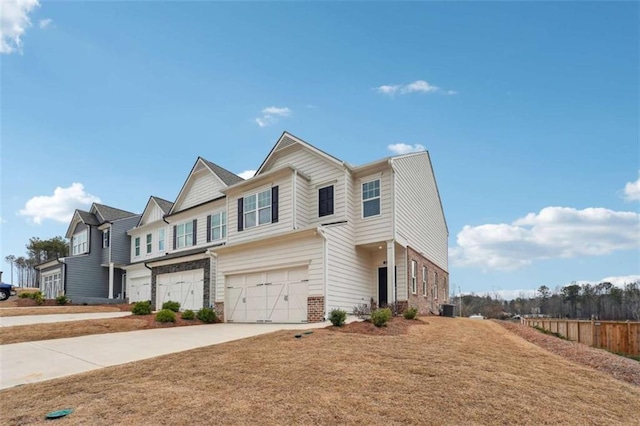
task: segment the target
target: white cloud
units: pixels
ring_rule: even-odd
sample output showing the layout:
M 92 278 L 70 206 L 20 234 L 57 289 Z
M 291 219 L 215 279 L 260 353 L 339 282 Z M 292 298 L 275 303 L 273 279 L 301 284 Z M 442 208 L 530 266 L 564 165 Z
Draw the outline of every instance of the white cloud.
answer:
M 53 22 L 52 19 L 48 18 L 47 18 L 39 21 L 39 28 L 41 29 L 45 29 L 51 26 L 52 22 Z
M 424 146 L 420 144 L 409 145 L 402 143 L 398 143 L 396 144 L 391 144 L 387 146 L 388 150 L 389 150 L 395 154 L 398 155 L 422 151 L 426 150 Z
M 51 196 L 36 196 L 30 199 L 26 202 L 25 207 L 18 212 L 21 216 L 25 216 L 36 224 L 40 224 L 46 219 L 51 219 L 56 221 L 65 223 L 70 221 L 76 208 L 88 207 L 94 202 L 100 202 L 99 198 L 85 192 L 83 184 L 79 183 L 72 183 L 70 187 L 65 188 L 57 187 Z
M 22 37 L 28 28 L 32 26 L 29 14 L 40 5 L 38 0 L 1 0 L 2 4 L 0 10 L 0 53 L 8 54 L 16 52 L 22 52 Z
M 450 255 L 453 263 L 459 266 L 467 266 L 488 269 L 514 270 L 524 267 L 537 260 L 557 258 L 567 258 L 604 255 L 620 250 L 636 249 L 640 244 L 640 214 L 633 212 L 622 212 L 599 208 L 588 208 L 581 210 L 563 207 L 546 207 L 538 213 L 531 213 L 509 224 L 488 224 L 477 226 L 464 226 L 457 236 L 457 246 L 450 249 Z
M 240 177 L 244 179 L 249 179 L 253 177 L 255 175 L 256 171 L 257 170 L 247 170 L 237 174 Z
M 393 96 L 397 94 L 426 93 L 439 93 L 447 95 L 455 95 L 459 92 L 452 90 L 444 90 L 423 80 L 419 80 L 406 84 L 386 85 L 382 85 L 373 89 L 378 93 L 390 96 Z
M 515 290 L 498 290 L 494 292 L 488 292 L 482 294 L 488 294 L 492 296 L 497 295 L 504 300 L 513 300 L 519 298 L 524 298 L 524 299 L 528 298 L 537 297 L 536 290 L 530 289 L 517 289 Z
M 605 282 L 609 282 L 615 286 L 621 288 L 626 284 L 634 283 L 635 282 L 640 281 L 640 275 L 628 275 L 624 276 L 616 276 L 606 277 L 596 281 L 590 280 L 584 280 L 574 282 L 580 285 L 585 284 L 589 284 L 594 285 Z M 568 283 L 564 285 L 568 285 L 572 283 Z
M 626 201 L 640 201 L 640 171 L 639 176 L 637 180 L 633 182 L 626 183 L 624 190 L 624 197 Z
M 285 107 L 276 107 L 272 106 L 262 109 L 262 117 L 257 117 L 255 120 L 259 127 L 265 127 L 273 124 L 277 122 L 279 118 L 288 117 L 293 113 L 289 108 Z

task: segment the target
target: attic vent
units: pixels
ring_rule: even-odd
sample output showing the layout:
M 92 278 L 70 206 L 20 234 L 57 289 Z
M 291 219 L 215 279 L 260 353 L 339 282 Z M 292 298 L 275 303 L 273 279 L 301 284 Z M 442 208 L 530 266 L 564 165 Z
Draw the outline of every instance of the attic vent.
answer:
M 286 136 L 284 136 L 277 149 L 278 150 L 280 150 L 288 147 L 295 144 L 296 142 L 290 138 Z

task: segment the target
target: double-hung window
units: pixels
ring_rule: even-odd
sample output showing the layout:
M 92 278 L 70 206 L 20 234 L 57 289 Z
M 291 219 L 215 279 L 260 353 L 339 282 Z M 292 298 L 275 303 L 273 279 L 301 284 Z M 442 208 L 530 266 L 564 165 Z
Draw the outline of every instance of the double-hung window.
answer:
M 318 206 L 318 213 L 319 217 L 331 215 L 334 213 L 334 186 L 330 185 L 319 189 Z
M 362 214 L 364 218 L 380 215 L 380 178 L 372 181 L 363 183 L 362 186 Z
M 412 293 L 415 294 L 417 293 L 417 276 L 416 278 L 417 272 L 417 263 L 414 259 L 411 262 L 411 275 Z
M 207 241 L 209 242 L 226 238 L 227 232 L 227 219 L 226 212 L 223 211 L 209 216 L 208 219 Z
M 149 254 L 152 252 L 152 234 L 150 233 L 146 235 L 146 253 Z
M 158 232 L 158 249 L 159 251 L 163 251 L 165 248 L 165 229 L 160 229 Z
M 135 252 L 135 256 L 140 256 L 140 237 L 136 237 L 134 242 Z
M 437 300 L 438 298 L 438 273 L 436 272 L 434 272 L 434 279 L 433 292 L 433 296 L 434 300 Z
M 110 243 L 110 229 L 107 229 L 103 231 L 103 248 L 108 248 Z
M 428 282 L 427 279 L 427 275 L 428 271 L 426 266 L 423 266 L 422 271 L 422 287 L 423 295 L 426 296 L 428 295 L 428 290 L 427 286 Z
M 176 248 L 181 248 L 193 245 L 193 222 L 189 221 L 190 222 L 183 223 L 176 226 L 175 229 L 176 234 L 175 236 L 176 244 Z
M 72 239 L 72 254 L 75 255 L 82 254 L 87 252 L 87 232 L 86 230 L 82 232 L 73 236 Z
M 254 194 L 244 198 L 244 227 L 249 228 L 264 224 L 271 223 L 271 195 L 272 191 L 270 189 L 259 193 Z

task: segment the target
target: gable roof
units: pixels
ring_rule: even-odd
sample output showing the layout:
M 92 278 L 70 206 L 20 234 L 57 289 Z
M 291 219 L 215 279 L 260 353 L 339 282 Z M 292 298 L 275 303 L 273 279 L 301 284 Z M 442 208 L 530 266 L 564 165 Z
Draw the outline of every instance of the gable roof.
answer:
M 136 214 L 131 212 L 115 208 L 101 204 L 93 203 L 91 211 L 95 210 L 102 218 L 104 222 L 108 222 L 132 216 L 136 216 Z
M 205 159 L 199 156 L 193 166 L 170 210 L 167 214 L 173 214 L 174 210 L 180 203 L 179 203 L 182 199 L 189 182 L 190 182 L 194 173 L 200 163 L 208 170 L 226 187 L 244 180 L 240 177 L 216 164 Z
M 100 222 L 96 216 L 92 213 L 86 211 L 80 210 L 76 210 L 76 212 L 82 222 L 88 225 L 96 225 L 94 226 L 100 225 Z
M 286 131 L 284 131 L 265 159 L 256 172 L 255 177 L 261 173 L 268 162 L 273 156 L 280 145 L 284 145 L 283 148 L 297 143 L 298 144 L 323 157 L 332 161 L 339 165 L 349 167 L 348 164 L 334 156 L 323 151 Z
M 164 214 L 168 214 L 171 209 L 173 205 L 173 202 L 165 200 L 161 198 L 155 196 L 151 196 L 151 200 L 152 198 L 157 204 L 163 212 Z

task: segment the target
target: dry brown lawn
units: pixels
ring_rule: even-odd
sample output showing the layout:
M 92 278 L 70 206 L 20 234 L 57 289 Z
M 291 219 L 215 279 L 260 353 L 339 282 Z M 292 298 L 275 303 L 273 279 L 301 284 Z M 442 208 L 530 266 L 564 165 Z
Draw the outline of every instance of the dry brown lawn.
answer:
M 75 413 L 56 423 L 69 425 L 154 424 L 418 424 L 488 425 L 539 424 L 587 425 L 596 424 L 637 425 L 637 409 L 640 405 L 640 388 L 564 359 L 520 338 L 494 322 L 434 317 L 410 327 L 405 334 L 378 336 L 323 329 L 297 340 L 291 330 L 194 350 L 50 381 L 0 391 L 0 408 L 4 424 L 46 424 L 42 417 L 49 411 L 72 407 Z
M 126 310 L 131 311 L 131 305 L 81 305 L 59 306 L 39 306 L 25 307 L 9 306 L 2 304 L 0 311 L 0 317 L 16 316 L 37 315 L 62 314 L 84 313 L 117 312 Z
M 133 331 L 140 330 L 181 326 L 199 325 L 204 324 L 197 319 L 191 320 L 184 320 L 177 314 L 177 321 L 173 323 L 160 323 L 155 321 L 155 314 L 150 315 L 123 317 L 119 318 L 97 319 L 65 322 L 59 323 L 47 323 L 6 327 L 0 328 L 0 345 L 25 342 L 83 336 L 87 335 Z

